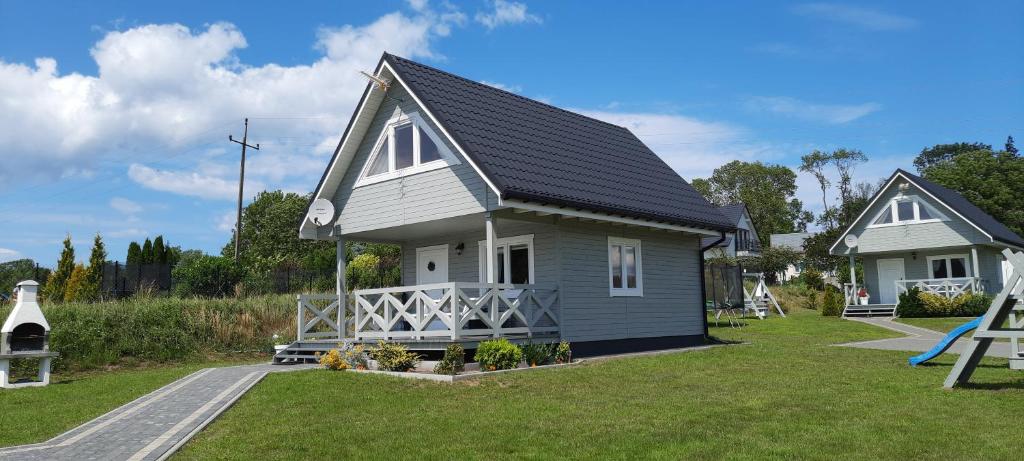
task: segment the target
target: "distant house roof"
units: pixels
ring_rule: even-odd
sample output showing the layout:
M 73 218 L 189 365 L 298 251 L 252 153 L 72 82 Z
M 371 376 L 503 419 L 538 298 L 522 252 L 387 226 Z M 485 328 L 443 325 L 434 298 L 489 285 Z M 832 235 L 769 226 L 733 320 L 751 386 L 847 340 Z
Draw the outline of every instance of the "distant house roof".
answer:
M 437 120 L 488 180 L 496 187 L 503 199 L 514 199 L 575 208 L 719 231 L 731 231 L 736 227 L 666 163 L 626 128 L 558 108 L 393 55 L 385 53 L 382 59 L 392 67 L 399 78 Z
M 1002 223 L 976 206 L 960 194 L 952 190 L 898 168 L 896 173 L 901 174 L 946 205 L 980 228 L 995 240 L 1024 248 L 1024 240 Z
M 800 252 L 804 252 L 804 244 L 807 239 L 816 234 L 809 232 L 801 232 L 797 233 L 773 234 L 770 237 L 771 246 L 778 248 L 788 248 Z
M 728 222 L 734 226 L 738 225 L 744 213 L 750 214 L 744 203 L 736 203 L 727 205 L 719 206 L 718 210 Z M 714 247 L 728 247 L 732 245 L 733 240 L 733 236 L 729 235 L 725 239 Z M 702 239 L 702 246 L 706 247 L 714 243 L 720 237 L 706 237 Z
M 853 227 L 863 218 L 865 213 L 884 191 L 892 186 L 895 178 L 899 176 L 913 184 L 956 213 L 971 224 L 991 238 L 993 242 L 999 242 L 1018 247 L 1024 247 L 1024 239 L 1003 224 L 979 208 L 957 192 L 901 169 L 897 169 L 886 182 L 886 186 L 880 189 L 870 201 L 868 206 L 861 214 L 840 236 L 830 249 L 832 251 L 842 242 Z

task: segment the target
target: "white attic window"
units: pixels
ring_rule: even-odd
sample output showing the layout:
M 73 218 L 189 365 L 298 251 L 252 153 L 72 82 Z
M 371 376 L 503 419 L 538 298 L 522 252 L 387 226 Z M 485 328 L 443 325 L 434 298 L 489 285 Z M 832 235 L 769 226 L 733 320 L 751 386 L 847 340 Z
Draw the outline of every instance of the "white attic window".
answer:
M 889 204 L 876 216 L 869 227 L 882 227 L 895 225 L 916 224 L 942 221 L 948 219 L 934 208 L 919 197 L 912 195 L 901 195 L 891 200 Z
M 457 158 L 446 146 L 417 112 L 411 112 L 392 119 L 387 122 L 373 148 L 371 156 L 355 185 L 357 187 L 450 166 L 460 163 Z

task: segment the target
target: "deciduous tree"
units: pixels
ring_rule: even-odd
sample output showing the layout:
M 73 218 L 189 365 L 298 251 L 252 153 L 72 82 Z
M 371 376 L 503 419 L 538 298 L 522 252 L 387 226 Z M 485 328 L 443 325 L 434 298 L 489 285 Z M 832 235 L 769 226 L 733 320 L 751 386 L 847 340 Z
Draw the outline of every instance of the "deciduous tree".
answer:
M 931 166 L 949 161 L 961 154 L 976 151 L 991 151 L 992 146 L 987 144 L 976 142 L 970 143 L 959 142 L 947 144 L 939 144 L 922 149 L 921 153 L 914 159 L 913 163 L 919 172 L 923 173 L 925 169 Z
M 927 179 L 959 192 L 968 200 L 1020 235 L 1024 235 L 1024 207 L 1021 200 L 1024 195 L 1024 159 L 1008 152 L 974 151 L 961 154 L 948 161 L 930 166 L 923 172 L 923 176 Z

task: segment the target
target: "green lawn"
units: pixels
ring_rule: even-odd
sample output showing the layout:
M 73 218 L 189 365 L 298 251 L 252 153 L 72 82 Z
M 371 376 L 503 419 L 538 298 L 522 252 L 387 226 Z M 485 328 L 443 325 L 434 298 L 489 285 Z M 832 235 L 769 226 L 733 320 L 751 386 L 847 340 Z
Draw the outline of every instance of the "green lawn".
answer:
M 941 386 L 955 356 L 941 356 L 933 366 L 907 367 L 905 353 L 835 347 L 830 344 L 887 337 L 898 334 L 859 323 L 821 317 L 817 312 L 797 311 L 785 319 L 753 320 L 743 329 L 713 328 L 713 335 L 750 343 L 704 351 L 592 362 L 575 367 L 501 375 L 482 380 L 446 385 L 380 376 L 319 370 L 271 375 L 184 448 L 178 459 L 589 459 L 593 458 L 718 459 L 1020 459 L 1019 409 L 1024 405 L 1024 375 L 1007 370 L 1006 360 L 987 359 L 976 373 L 973 388 L 944 391 Z
M 116 408 L 194 371 L 205 367 L 233 365 L 238 362 L 219 362 L 186 364 L 136 369 L 129 369 L 106 372 L 95 371 L 65 375 L 52 375 L 51 384 L 47 387 L 10 390 L 0 390 L 0 446 L 7 446 L 41 442 Z
M 900 318 L 896 320 L 900 322 L 911 325 L 925 328 L 944 333 L 951 331 L 957 327 L 966 323 L 974 319 L 974 317 L 944 317 L 940 318 Z

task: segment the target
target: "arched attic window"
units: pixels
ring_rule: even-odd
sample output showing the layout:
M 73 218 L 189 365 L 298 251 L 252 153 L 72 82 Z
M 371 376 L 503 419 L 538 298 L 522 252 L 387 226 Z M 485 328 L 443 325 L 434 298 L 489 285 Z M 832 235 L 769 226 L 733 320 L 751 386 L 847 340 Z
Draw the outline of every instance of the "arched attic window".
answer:
M 416 111 L 389 120 L 385 125 L 371 151 L 372 153 L 357 182 L 356 187 L 450 166 L 460 163 L 456 157 Z

